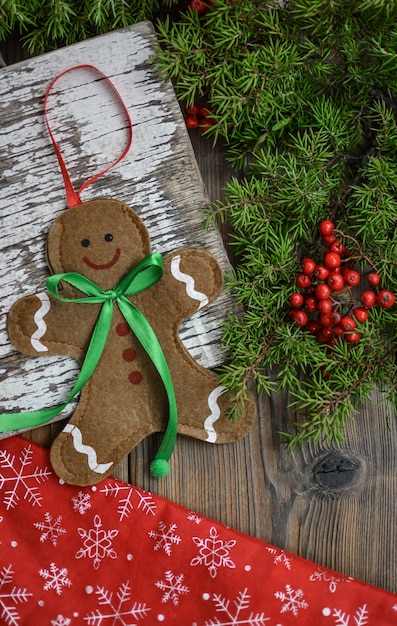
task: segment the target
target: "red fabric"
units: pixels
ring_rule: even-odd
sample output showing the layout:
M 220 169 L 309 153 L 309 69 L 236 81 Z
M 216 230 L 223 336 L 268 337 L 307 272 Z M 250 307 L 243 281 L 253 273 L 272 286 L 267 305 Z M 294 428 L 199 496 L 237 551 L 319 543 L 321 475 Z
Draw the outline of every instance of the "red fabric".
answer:
M 0 441 L 0 623 L 15 626 L 108 626 L 112 625 L 227 626 L 383 626 L 397 624 L 397 596 L 319 566 L 264 542 L 238 532 L 162 498 L 111 478 L 93 487 L 81 488 L 61 484 L 51 469 L 48 451 L 20 437 Z

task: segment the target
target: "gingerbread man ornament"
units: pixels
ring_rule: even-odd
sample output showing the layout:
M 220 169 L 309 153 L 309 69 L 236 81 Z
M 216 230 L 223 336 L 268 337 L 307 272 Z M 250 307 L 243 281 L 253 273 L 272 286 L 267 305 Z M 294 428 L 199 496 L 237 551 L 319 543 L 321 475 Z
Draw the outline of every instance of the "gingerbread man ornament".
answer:
M 110 330 L 102 356 L 92 376 L 82 390 L 78 406 L 69 422 L 51 446 L 51 459 L 55 472 L 68 483 L 84 485 L 94 484 L 112 472 L 121 459 L 141 440 L 151 433 L 166 430 L 169 407 L 164 386 L 153 363 L 127 323 L 120 310 L 115 305 Z M 159 340 L 171 374 L 178 411 L 178 432 L 211 442 L 226 443 L 242 437 L 251 428 L 254 415 L 253 402 L 248 403 L 245 416 L 236 423 L 227 418 L 226 412 L 232 400 L 219 383 L 215 374 L 199 365 L 190 355 L 179 339 L 178 328 L 183 319 L 207 305 L 218 295 L 222 286 L 222 273 L 213 255 L 201 249 L 185 248 L 165 257 L 163 274 L 160 281 L 130 298 L 149 322 Z M 49 232 L 47 248 L 48 261 L 52 271 L 57 273 L 74 272 L 85 276 L 105 291 L 110 290 L 135 266 L 150 254 L 150 244 L 147 230 L 137 214 L 120 201 L 104 199 L 86 202 L 65 212 L 55 220 Z M 67 303 L 45 292 L 40 294 L 24 297 L 13 305 L 8 315 L 8 331 L 13 344 L 26 355 L 69 355 L 82 362 L 86 354 L 102 304 Z M 78 299 L 81 294 L 67 283 L 61 291 L 63 299 Z
M 97 199 L 82 203 L 77 193 L 68 209 L 53 222 L 47 239 L 47 261 L 53 276 L 47 281 L 47 291 L 22 298 L 13 305 L 8 316 L 8 333 L 15 347 L 24 354 L 35 356 L 70 355 L 81 364 L 80 381 L 73 393 L 81 392 L 77 407 L 69 421 L 51 445 L 51 460 L 54 470 L 65 482 L 80 485 L 95 484 L 111 473 L 126 454 L 145 437 L 154 432 L 166 432 L 151 469 L 156 476 L 166 475 L 177 432 L 213 443 L 227 443 L 241 438 L 251 429 L 255 415 L 255 404 L 249 395 L 242 418 L 235 422 L 226 415 L 234 399 L 219 382 L 216 374 L 198 364 L 182 344 L 177 331 L 182 320 L 211 303 L 222 289 L 222 272 L 215 258 L 203 249 L 185 248 L 163 257 L 151 251 L 148 231 L 136 213 L 123 202 L 113 199 Z

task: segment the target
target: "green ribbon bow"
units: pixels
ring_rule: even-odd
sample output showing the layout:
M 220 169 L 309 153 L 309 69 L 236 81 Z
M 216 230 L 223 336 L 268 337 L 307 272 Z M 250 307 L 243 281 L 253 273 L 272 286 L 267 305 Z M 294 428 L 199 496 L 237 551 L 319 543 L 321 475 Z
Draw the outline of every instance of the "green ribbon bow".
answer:
M 163 382 L 169 402 L 169 419 L 162 443 L 150 467 L 152 474 L 158 477 L 164 476 L 170 471 L 168 462 L 176 442 L 178 421 L 176 401 L 172 379 L 165 356 L 155 333 L 145 316 L 127 297 L 137 294 L 156 283 L 163 275 L 163 262 L 161 254 L 153 253 L 145 258 L 126 275 L 114 289 L 104 291 L 83 275 L 73 272 L 53 275 L 47 281 L 47 289 L 56 298 L 67 303 L 102 304 L 101 308 L 80 373 L 66 402 L 55 407 L 35 411 L 9 414 L 0 414 L 0 432 L 38 426 L 47 422 L 59 414 L 83 388 L 91 377 L 102 355 L 110 330 L 112 319 L 114 302 L 116 302 L 126 321 L 154 364 Z M 57 293 L 60 281 L 67 282 L 88 296 L 74 299 L 63 298 Z

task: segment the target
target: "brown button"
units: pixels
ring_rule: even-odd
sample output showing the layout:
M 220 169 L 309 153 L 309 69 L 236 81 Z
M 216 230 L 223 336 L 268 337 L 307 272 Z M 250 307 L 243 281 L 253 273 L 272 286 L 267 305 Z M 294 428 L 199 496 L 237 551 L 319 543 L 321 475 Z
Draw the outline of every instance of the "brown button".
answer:
M 141 372 L 139 371 L 133 371 L 129 374 L 128 378 L 130 383 L 134 385 L 136 385 L 142 382 L 143 378 L 143 376 Z
M 116 327 L 116 333 L 120 336 L 125 336 L 129 334 L 130 330 L 130 329 L 127 323 L 125 322 L 120 322 Z
M 126 348 L 123 352 L 123 360 L 129 362 L 131 362 L 135 360 L 137 355 L 135 349 L 133 348 Z

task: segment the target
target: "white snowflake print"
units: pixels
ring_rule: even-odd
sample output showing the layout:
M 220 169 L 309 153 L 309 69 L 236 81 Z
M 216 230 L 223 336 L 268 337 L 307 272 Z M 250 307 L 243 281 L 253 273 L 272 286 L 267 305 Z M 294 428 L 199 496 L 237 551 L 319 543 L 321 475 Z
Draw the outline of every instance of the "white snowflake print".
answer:
M 150 514 L 154 516 L 157 506 L 150 493 L 145 493 L 135 488 L 128 485 L 114 484 L 107 484 L 99 491 L 105 494 L 105 496 L 112 496 L 116 498 L 126 492 L 125 497 L 119 499 L 117 511 L 119 515 L 119 520 L 121 521 L 129 516 L 134 507 L 134 501 L 137 501 L 136 507 L 147 515 Z
M 263 613 L 255 613 L 249 609 L 249 602 L 250 598 L 247 588 L 238 593 L 237 597 L 232 601 L 219 594 L 213 594 L 213 601 L 216 607 L 216 612 L 222 614 L 221 618 L 215 617 L 215 618 L 205 622 L 205 626 L 237 626 L 241 625 L 250 626 L 264 626 L 270 619 Z
M 94 520 L 94 528 L 87 530 L 82 528 L 78 528 L 78 533 L 84 542 L 83 547 L 79 549 L 75 556 L 76 559 L 84 558 L 87 557 L 93 560 L 93 565 L 95 569 L 98 569 L 102 560 L 107 557 L 113 559 L 117 559 L 117 554 L 112 546 L 112 542 L 119 532 L 118 530 L 112 530 L 106 531 L 102 529 L 102 521 L 99 515 L 95 515 Z
M 353 578 L 341 575 L 332 574 L 328 571 L 320 568 L 310 576 L 309 580 L 312 582 L 317 582 L 317 581 L 329 583 L 328 587 L 331 594 L 336 592 L 338 583 L 343 582 L 350 583 L 353 579 Z
M 170 557 L 172 553 L 172 546 L 180 544 L 181 537 L 174 532 L 177 528 L 177 524 L 170 524 L 167 530 L 167 525 L 161 520 L 158 525 L 158 531 L 149 531 L 148 534 L 150 537 L 156 540 L 156 543 L 153 550 L 157 551 L 163 549 L 165 553 Z
M 142 620 L 147 616 L 150 609 L 145 603 L 135 602 L 131 603 L 131 590 L 129 584 L 129 580 L 125 583 L 122 583 L 115 594 L 103 587 L 97 587 L 96 594 L 98 597 L 99 603 L 104 609 L 97 609 L 89 614 L 84 619 L 89 626 L 101 626 L 105 623 L 114 626 L 117 624 L 123 626 L 136 626 L 135 620 Z M 131 621 L 132 617 L 134 620 L 134 625 Z
M 33 505 L 41 506 L 42 497 L 38 489 L 34 484 L 40 484 L 48 480 L 51 473 L 48 468 L 42 469 L 36 466 L 34 469 L 29 467 L 31 465 L 33 452 L 31 446 L 27 446 L 21 453 L 18 460 L 6 451 L 0 451 L 0 468 L 6 472 L 0 474 L 0 490 L 4 491 L 4 497 L 3 502 L 8 510 L 17 506 L 22 491 L 23 498 Z
M 50 621 L 51 626 L 70 626 L 71 622 L 71 618 L 67 618 L 59 614 L 55 619 Z
M 81 515 L 85 514 L 87 510 L 91 508 L 91 495 L 80 490 L 77 495 L 72 497 L 73 510 Z
M 16 626 L 20 618 L 19 614 L 15 607 L 19 604 L 27 601 L 29 596 L 33 595 L 27 592 L 26 588 L 17 588 L 13 582 L 13 574 L 12 565 L 7 566 L 4 566 L 0 572 L 0 616 L 4 621 L 7 626 Z
M 188 520 L 191 521 L 195 522 L 197 525 L 201 523 L 202 519 L 202 518 L 192 511 L 190 511 L 187 517 Z
M 210 535 L 207 539 L 202 539 L 198 537 L 193 537 L 192 539 L 199 549 L 199 556 L 198 556 L 191 560 L 190 565 L 195 566 L 203 564 L 208 568 L 209 573 L 212 578 L 215 578 L 218 572 L 218 568 L 222 567 L 235 568 L 235 564 L 229 556 L 230 549 L 236 545 L 236 540 L 223 541 L 219 539 L 217 531 L 215 527 L 211 527 L 210 531 Z
M 61 595 L 63 591 L 63 587 L 70 587 L 72 584 L 71 580 L 68 577 L 68 572 L 67 568 L 58 568 L 54 563 L 50 563 L 50 569 L 39 569 L 39 575 L 43 577 L 45 581 L 43 588 L 45 591 L 52 590 L 52 589 L 56 591 L 57 595 Z
M 368 612 L 366 604 L 362 605 L 364 606 L 358 608 L 353 615 L 345 613 L 341 610 L 337 609 L 333 609 L 333 613 L 330 608 L 324 608 L 322 612 L 325 617 L 331 616 L 335 619 L 334 626 L 364 626 L 368 625 Z M 350 620 L 352 616 L 353 621 Z
M 273 562 L 273 564 L 277 565 L 278 564 L 283 564 L 289 571 L 291 568 L 291 558 L 290 556 L 286 554 L 284 550 L 279 550 L 273 547 L 268 546 L 267 548 L 266 546 L 267 551 L 274 555 L 275 555 Z
M 281 600 L 282 604 L 281 613 L 284 613 L 289 611 L 295 616 L 297 616 L 300 609 L 307 609 L 309 605 L 303 598 L 303 591 L 300 589 L 294 590 L 288 583 L 285 587 L 285 592 L 280 591 L 275 593 L 275 597 Z
M 155 583 L 158 588 L 165 592 L 162 597 L 162 602 L 165 603 L 171 600 L 174 605 L 178 605 L 180 596 L 189 593 L 189 588 L 185 585 L 183 585 L 184 574 L 174 575 L 170 570 L 165 572 L 165 580 L 161 581 L 158 581 Z
M 62 515 L 60 515 L 54 520 L 52 516 L 48 511 L 44 516 L 44 521 L 40 522 L 35 522 L 34 526 L 39 529 L 42 533 L 40 537 L 40 542 L 44 542 L 49 539 L 53 546 L 57 546 L 58 538 L 67 532 L 67 530 L 61 527 Z

